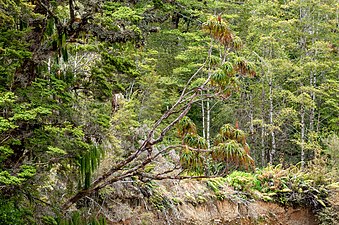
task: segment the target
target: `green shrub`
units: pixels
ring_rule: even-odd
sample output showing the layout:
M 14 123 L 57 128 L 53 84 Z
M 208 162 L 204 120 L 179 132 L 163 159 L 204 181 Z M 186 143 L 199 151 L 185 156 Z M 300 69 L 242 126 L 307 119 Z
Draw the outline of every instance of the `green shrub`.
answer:
M 284 170 L 281 165 L 277 166 L 271 166 L 258 170 L 254 173 L 250 173 L 239 171 L 235 171 L 227 176 L 227 181 L 235 190 L 242 191 L 249 193 L 252 197 L 261 199 L 265 201 L 272 201 L 283 205 L 300 206 L 306 206 L 316 211 L 320 210 L 328 205 L 327 199 L 328 191 L 325 187 L 326 184 L 319 184 L 313 180 L 309 173 L 301 171 L 299 168 L 294 166 Z
M 2 199 L 0 197 L 0 224 L 3 225 L 20 225 L 27 224 L 24 219 L 25 212 L 16 205 L 14 200 Z
M 251 173 L 240 171 L 234 171 L 229 175 L 227 177 L 227 181 L 229 185 L 230 185 L 237 190 L 241 191 L 245 191 L 250 192 L 252 188 L 253 189 L 259 190 L 261 189 L 260 182 L 261 181 L 257 180 L 256 175 Z

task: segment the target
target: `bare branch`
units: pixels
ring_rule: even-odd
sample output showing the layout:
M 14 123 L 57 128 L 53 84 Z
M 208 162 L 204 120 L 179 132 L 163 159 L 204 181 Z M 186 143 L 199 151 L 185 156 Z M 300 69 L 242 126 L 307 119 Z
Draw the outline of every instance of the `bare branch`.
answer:
M 201 67 L 193 74 L 186 84 L 186 86 L 185 86 L 179 99 L 183 99 L 182 98 L 184 95 L 189 85 L 199 72 L 202 70 L 206 63 L 206 60 Z
M 208 175 L 196 176 L 188 176 L 174 175 L 162 176 L 152 175 L 144 173 L 140 176 L 148 178 L 152 180 L 160 180 L 169 179 L 176 180 L 193 179 L 197 179 L 208 178 L 212 178 L 221 177 L 219 176 L 212 176 Z
M 165 136 L 168 131 L 180 120 L 187 114 L 191 107 L 193 103 L 193 101 L 192 99 L 189 105 L 188 103 L 188 105 L 179 116 L 175 119 L 167 126 L 163 129 L 159 137 L 155 140 L 150 143 L 153 145 L 162 141 L 164 136 Z M 197 94 L 198 93 L 194 94 L 197 95 Z
M 201 100 L 199 97 L 210 97 L 213 95 L 201 95 L 201 92 L 207 84 L 211 76 L 210 73 L 208 78 L 203 85 L 187 92 L 188 86 L 204 67 L 207 61 L 190 77 L 178 100 L 173 104 L 171 108 L 164 113 L 155 123 L 152 128 L 148 133 L 147 137 L 138 149 L 124 160 L 119 162 L 113 166 L 106 172 L 95 180 L 90 186 L 90 188 L 80 191 L 74 196 L 65 202 L 61 208 L 66 211 L 69 207 L 80 199 L 113 183 L 126 178 L 137 174 L 141 174 L 144 167 L 160 155 L 171 149 L 182 148 L 182 145 L 173 146 L 169 146 L 163 149 L 154 155 L 151 155 L 153 146 L 162 141 L 167 132 L 187 114 L 191 108 L 193 104 Z M 163 121 L 174 114 L 179 114 L 160 132 L 159 136 L 155 139 L 153 137 L 156 130 Z M 142 154 L 140 154 L 148 150 L 149 154 L 147 158 L 143 160 L 135 166 L 125 171 L 121 171 L 140 158 Z M 156 179 L 167 179 L 171 177 L 173 179 L 187 179 L 178 175 L 164 176 L 159 174 Z M 202 152 L 209 152 L 203 149 L 196 149 L 186 146 L 185 146 L 193 151 Z M 185 102 L 184 106 L 181 106 L 179 111 L 175 110 Z

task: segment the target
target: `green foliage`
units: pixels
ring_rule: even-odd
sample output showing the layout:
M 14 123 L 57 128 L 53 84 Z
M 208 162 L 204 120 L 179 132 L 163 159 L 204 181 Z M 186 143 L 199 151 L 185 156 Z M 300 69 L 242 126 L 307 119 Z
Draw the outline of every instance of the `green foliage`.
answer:
M 252 105 L 261 105 L 252 111 L 255 119 L 263 119 L 270 122 L 269 114 L 270 105 L 266 99 L 272 102 L 274 109 L 272 122 L 257 129 L 254 138 L 261 138 L 266 148 L 258 142 L 254 148 L 266 149 L 258 153 L 258 158 L 264 159 L 272 148 L 272 139 L 260 137 L 261 130 L 275 132 L 277 154 L 276 158 L 291 163 L 299 161 L 301 157 L 301 149 L 305 150 L 306 160 L 310 160 L 315 154 L 316 148 L 307 148 L 315 142 L 312 137 L 316 125 L 318 134 L 330 130 L 335 131 L 335 121 L 337 117 L 336 110 L 332 110 L 337 98 L 333 97 L 332 90 L 336 90 L 337 84 L 330 82 L 333 78 L 333 72 L 338 70 L 336 66 L 332 66 L 334 61 L 337 61 L 338 54 L 328 49 L 335 41 L 333 38 L 332 21 L 335 16 L 334 10 L 335 6 L 333 1 L 319 3 L 315 1 L 297 2 L 264 2 L 260 3 L 253 1 L 250 5 L 250 15 L 247 20 L 246 46 L 253 51 L 256 59 L 261 66 L 257 74 L 261 74 L 261 85 L 248 83 L 248 93 L 244 92 L 244 96 L 251 94 L 252 102 L 246 106 L 249 110 Z M 301 138 L 301 126 L 303 122 L 304 134 Z M 316 122 L 317 115 L 321 119 Z M 282 121 L 281 113 L 285 116 Z M 329 105 L 325 104 L 329 99 Z
M 221 162 L 225 162 L 229 166 L 234 163 L 236 166 L 242 166 L 246 168 L 250 167 L 254 168 L 254 163 L 253 159 L 249 156 L 250 150 L 248 145 L 246 142 L 246 135 L 242 130 L 236 129 L 230 124 L 226 124 L 221 127 L 219 133 L 215 139 L 215 145 L 212 149 L 211 157 L 215 160 Z
M 14 73 L 16 69 L 20 66 L 23 61 L 31 57 L 32 54 L 29 50 L 29 43 L 25 39 L 25 37 L 28 33 L 30 28 L 27 27 L 29 18 L 36 18 L 37 14 L 34 14 L 32 10 L 33 6 L 31 4 L 24 1 L 0 1 L 0 7 L 3 9 L 0 14 L 0 21 L 1 26 L 0 31 L 0 53 L 2 57 L 0 59 L 0 91 L 4 91 L 4 87 L 9 87 L 13 84 L 14 78 Z M 16 29 L 17 26 L 20 29 Z
M 298 206 L 306 206 L 311 208 L 316 211 L 318 211 L 328 206 L 327 198 L 329 191 L 324 187 L 325 183 L 317 184 L 313 179 L 310 173 L 304 172 L 297 167 L 293 167 L 286 169 L 282 169 L 280 164 L 277 167 L 269 166 L 260 170 L 258 170 L 254 173 L 248 173 L 235 171 L 227 177 L 227 182 L 237 190 L 244 191 L 251 194 L 254 198 L 258 198 L 267 201 L 276 202 L 283 205 Z
M 321 211 L 317 213 L 317 220 L 318 220 L 320 225 L 333 225 L 338 223 L 339 221 L 339 216 L 337 210 L 336 210 L 332 207 L 326 207 L 321 210 Z
M 186 116 L 182 118 L 177 125 L 178 135 L 182 137 L 183 137 L 187 134 L 191 134 L 192 135 L 196 134 L 196 126 L 192 120 L 188 117 Z
M 201 149 L 205 149 L 207 148 L 207 144 L 205 139 L 204 138 L 199 136 L 199 135 L 188 133 L 183 139 L 183 143 L 195 148 Z
M 147 193 L 147 195 L 149 195 L 148 199 L 147 199 L 150 204 L 156 209 L 160 211 L 165 211 L 171 208 L 175 203 L 174 201 L 167 196 L 166 195 L 164 192 L 155 182 L 151 181 L 150 182 L 144 183 L 141 186 L 142 191 L 143 189 L 143 193 Z
M 218 194 L 219 193 L 221 188 L 225 185 L 226 179 L 224 178 L 214 178 L 216 179 L 211 179 L 207 180 L 206 184 L 207 184 L 208 187 L 216 194 Z
M 172 203 L 170 199 L 169 199 L 164 195 L 159 192 L 155 191 L 149 199 L 153 207 L 160 211 L 164 211 L 170 208 Z
M 26 165 L 22 165 L 21 168 L 20 172 L 18 173 L 18 177 L 24 179 L 28 179 L 32 177 L 36 174 L 36 168 L 32 166 Z
M 23 0 L 13 1 L 0 1 L 0 168 L 1 197 L 19 188 L 24 194 L 35 188 L 30 197 L 37 219 L 49 205 L 37 200 L 55 195 L 62 202 L 74 191 L 73 186 L 78 182 L 81 189 L 88 189 L 106 151 L 114 163 L 124 159 L 140 147 L 139 140 L 144 140 L 153 124 L 175 101 L 191 76 L 199 68 L 204 65 L 189 86 L 192 93 L 211 78 L 207 85 L 199 92 L 203 97 L 177 125 L 178 137 L 172 131 L 164 138 L 169 145 L 177 144 L 188 145 L 180 149 L 180 163 L 188 174 L 225 174 L 234 169 L 255 166 L 250 154 L 250 144 L 253 158 L 265 165 L 269 153 L 276 149 L 275 159 L 287 164 L 299 161 L 301 150 L 305 153 L 305 159 L 314 170 L 306 172 L 270 167 L 259 170 L 254 174 L 242 172 L 230 174 L 229 182 L 239 190 L 262 193 L 259 198 L 289 204 L 311 204 L 315 209 L 327 204 L 323 197 L 326 193 L 319 186 L 328 180 L 327 171 L 333 177 L 338 177 L 337 143 L 338 121 L 338 49 L 336 45 L 337 31 L 337 5 L 335 1 L 247 1 L 242 4 L 225 1 L 157 1 L 120 1 L 116 2 L 70 1 L 44 1 L 36 4 Z M 45 216 L 42 220 L 49 224 L 98 223 L 80 219 L 85 215 L 74 215 L 71 219 L 56 221 L 53 216 Z M 21 224 L 21 211 L 6 198 L 4 202 L 17 218 L 7 212 L 8 224 Z M 153 202 L 159 210 L 167 209 L 170 201 L 161 194 L 154 194 Z M 51 169 L 55 170 L 53 192 L 45 191 Z M 209 133 L 214 143 L 207 137 L 207 109 L 209 114 Z M 238 120 L 242 129 L 227 124 Z M 113 102 L 116 95 L 123 96 L 120 103 Z M 154 172 L 152 163 L 146 167 L 146 172 Z M 220 185 L 213 182 L 208 185 L 214 190 Z M 169 123 L 173 115 L 163 122 Z M 167 125 L 161 124 L 159 129 Z
M 232 165 L 241 166 L 247 169 L 249 166 L 254 167 L 254 162 L 249 153 L 249 147 L 246 141 L 245 133 L 242 130 L 236 129 L 232 126 L 228 124 L 224 125 L 220 130 L 220 133 L 216 136 L 215 144 L 211 149 L 206 152 L 207 147 L 207 143 L 205 139 L 196 134 L 196 127 L 192 120 L 185 116 L 178 124 L 177 128 L 179 136 L 182 136 L 182 144 L 187 145 L 182 148 L 180 155 L 180 163 L 184 169 L 193 171 L 198 174 L 202 174 L 211 170 L 212 173 L 224 173 L 227 169 L 231 169 Z M 195 150 L 188 148 L 190 147 L 195 148 Z M 220 163 L 225 164 L 217 166 Z M 202 148 L 202 152 L 198 151 Z
M 323 141 L 326 146 L 324 150 L 324 152 L 328 157 L 329 159 L 326 166 L 327 166 L 329 171 L 326 171 L 326 175 L 327 173 L 331 173 L 332 174 L 332 178 L 338 178 L 339 172 L 339 137 L 333 133 L 326 138 Z M 338 179 L 337 179 L 333 181 L 338 181 Z M 320 156 L 318 155 L 318 157 L 322 157 Z
M 93 173 L 98 167 L 104 155 L 104 150 L 99 147 L 93 146 L 88 149 L 86 153 L 81 155 L 79 158 L 78 163 L 79 163 L 80 175 L 81 179 L 79 180 L 80 182 L 80 186 L 83 186 L 84 190 L 90 187 L 92 175 Z
M 15 176 L 9 175 L 11 174 L 7 171 L 1 171 L 0 174 L 0 183 L 7 185 L 17 185 L 21 184 L 22 179 L 19 178 Z
M 243 158 L 244 154 L 244 152 L 242 148 L 236 141 L 232 140 L 226 143 L 221 143 L 216 146 L 212 153 L 212 158 L 216 160 L 233 162 L 234 161 L 240 158 Z
M 189 147 L 185 148 L 181 151 L 180 159 L 181 167 L 182 165 L 183 169 L 187 169 L 188 171 L 192 171 L 198 174 L 203 174 L 204 172 L 205 157 L 201 154 L 201 153 L 189 150 L 188 148 Z
M 81 225 L 85 224 L 90 225 L 107 225 L 107 222 L 104 216 L 99 215 L 94 217 L 95 216 L 90 217 L 83 215 L 79 212 L 73 212 L 70 216 L 70 218 L 66 218 L 58 217 L 57 219 L 51 218 L 53 217 L 45 216 L 43 219 L 44 223 L 50 225 Z
M 6 199 L 0 198 L 0 220 L 1 224 L 6 225 L 16 225 L 29 224 L 25 220 L 25 219 L 30 213 L 29 211 L 21 209 L 18 205 L 16 200 L 14 199 Z
M 259 188 L 260 190 L 260 181 L 257 180 L 254 174 L 246 172 L 240 171 L 235 171 L 233 172 L 227 176 L 227 183 L 233 187 L 237 190 L 247 192 L 249 192 L 251 188 L 255 189 Z

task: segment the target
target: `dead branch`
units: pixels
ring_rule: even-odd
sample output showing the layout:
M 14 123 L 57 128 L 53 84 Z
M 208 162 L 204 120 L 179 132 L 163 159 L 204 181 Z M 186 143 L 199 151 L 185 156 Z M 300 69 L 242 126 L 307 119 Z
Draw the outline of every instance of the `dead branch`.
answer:
M 154 175 L 143 173 L 142 172 L 141 176 L 144 177 L 148 178 L 152 180 L 160 180 L 169 179 L 176 180 L 193 179 L 211 178 L 212 178 L 221 177 L 219 176 L 212 176 L 208 175 L 196 176 L 186 176 L 176 175 L 160 176 Z
M 197 74 L 202 70 L 206 63 L 206 61 L 192 76 L 188 81 L 177 101 L 173 104 L 171 108 L 164 113 L 155 123 L 152 128 L 148 133 L 147 137 L 138 149 L 128 157 L 115 165 L 109 170 L 94 181 L 90 186 L 90 188 L 79 191 L 76 195 L 69 199 L 63 204 L 62 209 L 66 210 L 80 199 L 89 195 L 113 183 L 126 178 L 140 174 L 145 175 L 142 171 L 144 167 L 155 160 L 158 156 L 171 149 L 186 147 L 193 151 L 202 152 L 209 152 L 208 150 L 202 149 L 197 149 L 181 145 L 173 146 L 169 146 L 163 149 L 156 154 L 152 156 L 152 147 L 161 142 L 169 130 L 171 130 L 190 110 L 193 104 L 201 100 L 201 97 L 209 97 L 213 96 L 209 94 L 205 96 L 201 92 L 209 82 L 211 75 L 210 73 L 204 84 L 193 90 L 187 91 L 189 85 Z M 180 176 L 180 173 L 179 174 L 164 176 L 164 174 L 152 175 L 146 175 L 150 178 L 154 177 L 156 179 L 186 179 L 190 178 L 193 179 L 210 177 L 208 176 L 199 176 L 195 177 L 187 176 Z M 161 131 L 158 137 L 154 138 L 154 134 L 159 125 L 163 123 L 165 119 L 169 118 L 172 114 L 179 114 L 163 129 Z M 147 150 L 149 153 L 148 157 L 137 165 L 127 170 L 123 171 L 125 167 L 131 166 L 131 163 L 136 161 L 140 158 L 141 154 Z M 181 104 L 179 112 L 177 109 Z M 181 105 L 185 102 L 184 106 Z

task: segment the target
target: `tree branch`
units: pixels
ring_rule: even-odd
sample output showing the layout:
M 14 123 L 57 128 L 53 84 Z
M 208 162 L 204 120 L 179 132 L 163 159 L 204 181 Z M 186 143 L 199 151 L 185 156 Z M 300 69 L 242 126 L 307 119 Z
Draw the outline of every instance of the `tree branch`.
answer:
M 61 208 L 66 211 L 69 207 L 80 199 L 107 186 L 108 185 L 120 180 L 142 173 L 142 169 L 148 164 L 150 163 L 161 154 L 173 148 L 182 148 L 182 145 L 173 146 L 169 146 L 152 156 L 152 147 L 163 140 L 168 131 L 186 115 L 194 103 L 200 100 L 198 97 L 202 89 L 204 89 L 210 78 L 210 75 L 207 81 L 197 89 L 187 92 L 188 86 L 205 65 L 206 61 L 191 77 L 184 88 L 179 98 L 173 106 L 162 115 L 160 119 L 157 120 L 148 134 L 147 138 L 135 152 L 124 160 L 116 164 L 108 171 L 95 180 L 90 186 L 90 188 L 80 191 L 74 196 L 65 202 Z M 187 103 L 181 108 L 180 114 L 177 116 L 161 131 L 159 136 L 154 141 L 153 137 L 154 133 L 161 123 L 171 115 L 176 114 L 175 109 L 183 103 Z M 139 164 L 130 169 L 119 174 L 115 174 L 122 170 L 133 162 L 137 160 L 141 154 L 147 150 L 149 151 L 148 157 Z M 162 177 L 159 175 L 156 179 L 187 179 L 184 177 L 179 177 L 179 175 Z M 194 151 L 206 152 L 205 150 L 189 148 Z M 188 93 L 192 93 L 189 97 L 185 98 Z M 199 179 L 203 177 L 195 177 Z
M 207 175 L 197 176 L 186 176 L 174 175 L 162 176 L 152 175 L 144 173 L 145 174 L 141 174 L 142 177 L 144 177 L 148 178 L 152 180 L 160 180 L 169 179 L 176 180 L 193 179 L 197 179 L 208 178 L 212 178 L 221 177 L 219 176 L 211 176 Z

